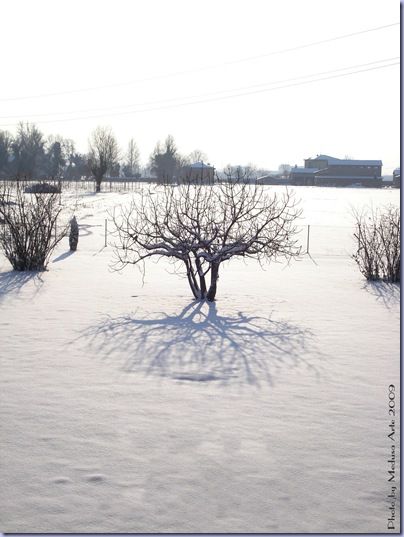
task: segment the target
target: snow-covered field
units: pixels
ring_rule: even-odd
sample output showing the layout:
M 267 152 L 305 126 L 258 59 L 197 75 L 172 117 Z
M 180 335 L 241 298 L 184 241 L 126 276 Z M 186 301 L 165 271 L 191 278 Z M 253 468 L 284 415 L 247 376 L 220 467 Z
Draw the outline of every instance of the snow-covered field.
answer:
M 310 254 L 288 266 L 271 264 L 264 272 L 254 263 L 231 262 L 221 273 L 216 304 L 192 303 L 186 280 L 170 274 L 166 262 L 148 263 L 144 286 L 139 272 L 130 266 L 122 274 L 110 270 L 112 247 L 103 248 L 105 209 L 127 201 L 131 194 L 82 195 L 78 218 L 81 228 L 78 252 L 69 254 L 67 238 L 60 244 L 44 274 L 13 274 L 6 260 L 0 256 L 0 338 L 1 342 L 0 433 L 0 532 L 211 532 L 338 532 L 387 532 L 391 487 L 399 482 L 388 483 L 391 453 L 388 386 L 396 384 L 398 413 L 399 367 L 399 286 L 366 283 L 348 255 L 353 252 L 351 206 L 399 204 L 398 190 L 341 189 L 300 187 L 295 190 L 303 206 L 302 243 L 306 246 L 306 224 L 310 224 Z M 399 532 L 398 502 L 395 527 L 390 533 Z M 398 455 L 398 419 L 394 445 Z

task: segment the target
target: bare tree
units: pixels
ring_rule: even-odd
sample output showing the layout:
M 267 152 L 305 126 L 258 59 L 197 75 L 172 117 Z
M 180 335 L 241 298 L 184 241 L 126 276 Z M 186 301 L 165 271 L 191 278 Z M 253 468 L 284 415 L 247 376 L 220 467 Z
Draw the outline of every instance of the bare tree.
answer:
M 257 181 L 257 171 L 255 167 L 251 164 L 244 166 L 239 165 L 235 166 L 228 164 L 223 170 L 223 175 L 226 179 L 228 181 L 249 183 Z
M 188 160 L 190 161 L 190 165 L 191 164 L 198 162 L 207 162 L 208 158 L 206 154 L 202 151 L 198 149 L 194 149 L 188 156 Z
M 96 192 L 100 192 L 102 181 L 105 175 L 117 162 L 119 154 L 118 143 L 110 128 L 106 127 L 97 127 L 90 137 L 89 144 L 89 166 L 96 182 Z
M 290 173 L 292 168 L 290 164 L 280 164 L 278 168 L 280 175 L 286 178 L 289 177 Z
M 132 137 L 129 142 L 126 156 L 126 160 L 123 166 L 123 172 L 125 177 L 133 177 L 139 173 L 140 164 L 139 161 L 140 154 L 136 143 Z
M 0 191 L 0 247 L 15 270 L 21 271 L 34 270 L 44 270 L 55 247 L 66 234 L 66 226 L 62 226 L 58 219 L 64 208 L 59 204 L 59 194 L 53 193 L 41 194 L 37 193 L 25 194 L 18 181 L 14 189 L 3 184 Z
M 359 213 L 354 211 L 355 223 L 355 230 L 354 237 L 357 243 L 357 250 L 353 257 L 357 264 L 361 273 L 369 280 L 377 280 L 382 279 L 389 282 L 400 282 L 400 276 L 401 248 L 400 241 L 400 209 L 391 205 L 381 210 L 373 210 L 370 214 L 366 212 Z
M 261 186 L 232 181 L 227 181 L 213 186 L 185 184 L 174 187 L 164 186 L 156 192 L 144 190 L 138 200 L 134 199 L 130 205 L 119 214 L 114 216 L 117 238 L 115 249 L 118 270 L 128 264 L 139 265 L 144 269 L 143 261 L 150 257 L 168 257 L 180 266 L 187 277 L 190 288 L 195 299 L 213 301 L 216 295 L 221 263 L 236 257 L 253 258 L 261 262 L 282 258 L 290 259 L 299 255 L 300 249 L 297 244 L 295 222 L 301 213 L 292 194 L 287 189 L 283 195 L 270 197 Z

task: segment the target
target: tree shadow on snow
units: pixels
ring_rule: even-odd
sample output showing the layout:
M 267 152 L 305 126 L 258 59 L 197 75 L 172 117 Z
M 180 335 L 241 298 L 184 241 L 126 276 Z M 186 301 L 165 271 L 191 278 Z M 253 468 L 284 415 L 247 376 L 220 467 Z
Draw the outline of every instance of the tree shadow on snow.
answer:
M 142 372 L 148 375 L 156 375 L 181 381 L 207 382 L 216 381 L 221 384 L 233 383 L 260 386 L 262 382 L 272 384 L 274 375 L 282 368 L 303 366 L 311 370 L 315 375 L 319 374 L 318 369 L 303 356 L 310 350 L 310 358 L 315 358 L 316 354 L 311 344 L 312 335 L 309 331 L 287 322 L 258 316 L 247 316 L 240 312 L 233 316 L 219 315 L 215 303 L 193 302 L 184 308 L 179 315 L 169 315 L 164 313 L 158 318 L 137 318 L 131 315 L 114 318 L 109 317 L 99 324 L 86 330 L 80 337 L 85 339 L 90 347 L 96 350 L 97 354 L 115 358 L 124 355 L 123 367 L 126 372 Z
M 56 258 L 51 262 L 54 263 L 55 263 L 63 260 L 71 256 L 74 252 L 70 250 L 67 251 L 61 254 Z
M 80 193 L 80 197 L 86 198 L 84 197 L 101 197 L 96 195 L 101 193 L 91 192 L 86 192 L 81 194 Z
M 79 226 L 79 238 L 82 237 L 88 236 L 94 233 L 90 229 L 90 228 L 99 227 L 99 228 L 103 226 L 100 224 L 84 224 L 80 223 Z
M 387 309 L 391 309 L 391 308 L 400 304 L 400 283 L 389 283 L 381 281 L 367 281 L 363 287 L 366 291 L 376 298 L 377 301 L 382 303 Z
M 42 272 L 40 271 L 16 271 L 12 270 L 10 271 L 0 273 L 0 301 L 5 298 L 9 294 L 18 294 L 26 284 L 33 282 L 37 293 L 43 285 Z

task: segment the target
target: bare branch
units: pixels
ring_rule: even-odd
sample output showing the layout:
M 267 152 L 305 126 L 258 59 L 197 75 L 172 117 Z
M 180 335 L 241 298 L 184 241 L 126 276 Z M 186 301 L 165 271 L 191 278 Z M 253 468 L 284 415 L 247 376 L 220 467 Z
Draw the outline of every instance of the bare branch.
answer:
M 115 257 L 117 270 L 128 264 L 136 265 L 151 256 L 169 257 L 182 264 L 192 292 L 195 298 L 214 300 L 220 265 L 234 257 L 250 257 L 262 262 L 282 258 L 289 260 L 299 255 L 300 249 L 297 243 L 295 222 L 301 213 L 292 193 L 287 190 L 280 196 L 276 195 L 270 196 L 263 186 L 242 181 L 229 180 L 212 186 L 188 183 L 175 186 L 162 186 L 156 191 L 143 189 L 139 197 L 132 200 L 130 206 L 122 209 L 121 214 L 113 216 L 116 230 Z M 210 272 L 211 278 L 209 290 L 205 279 Z
M 15 270 L 21 271 L 30 270 L 44 270 L 55 247 L 66 234 L 67 230 L 67 223 L 62 223 L 61 215 L 63 208 L 59 202 L 59 193 L 25 193 L 18 181 L 14 189 L 3 184 L 0 191 L 0 247 Z
M 352 256 L 358 265 L 360 272 L 369 280 L 375 280 L 382 279 L 389 282 L 400 282 L 400 264 L 401 256 L 400 233 L 400 210 L 390 205 L 381 210 L 372 210 L 370 215 L 366 212 L 352 211 L 355 218 L 355 228 L 354 237 L 357 243 L 357 252 Z

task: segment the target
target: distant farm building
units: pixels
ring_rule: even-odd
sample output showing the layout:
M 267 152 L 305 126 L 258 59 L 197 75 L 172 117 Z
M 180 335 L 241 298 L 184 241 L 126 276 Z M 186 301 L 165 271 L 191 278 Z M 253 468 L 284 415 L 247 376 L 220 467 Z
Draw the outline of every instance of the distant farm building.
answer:
M 305 159 L 305 163 L 304 167 L 299 167 L 295 166 L 290 173 L 290 184 L 299 185 L 332 186 L 350 186 L 354 185 L 370 187 L 382 187 L 382 181 L 381 171 L 382 167 L 382 161 L 378 160 L 363 160 L 341 159 L 336 158 L 325 155 L 319 155 L 315 158 Z
M 285 185 L 289 184 L 289 180 L 286 178 L 278 174 L 269 174 L 267 175 L 258 177 L 256 180 L 257 184 L 272 185 Z
M 181 181 L 185 182 L 190 181 L 188 182 L 214 183 L 215 168 L 209 164 L 206 164 L 202 161 L 190 165 L 182 167 L 179 175 Z
M 397 188 L 401 188 L 401 174 L 400 167 L 397 168 L 393 170 L 393 186 Z

